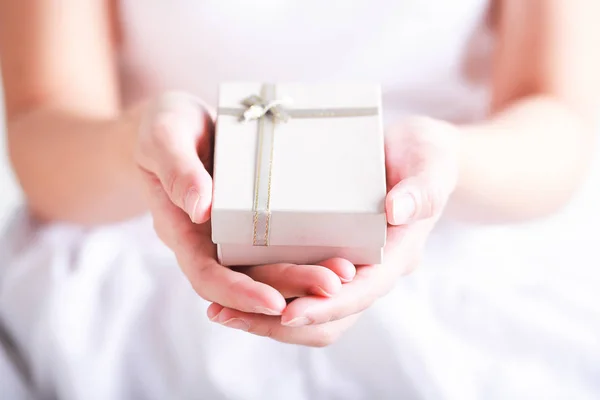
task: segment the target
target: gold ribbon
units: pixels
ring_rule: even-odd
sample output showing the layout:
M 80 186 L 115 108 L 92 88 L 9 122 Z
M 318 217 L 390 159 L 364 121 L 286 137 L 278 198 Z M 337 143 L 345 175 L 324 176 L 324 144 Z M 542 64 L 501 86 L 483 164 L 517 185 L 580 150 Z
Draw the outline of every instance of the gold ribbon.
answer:
M 276 123 L 287 123 L 290 119 L 309 118 L 335 118 L 375 116 L 380 112 L 377 107 L 320 108 L 310 109 L 293 109 L 285 108 L 287 101 L 283 99 L 278 99 L 276 95 L 276 86 L 272 84 L 262 84 L 260 96 L 253 95 L 243 99 L 240 103 L 245 107 L 235 108 L 220 107 L 218 111 L 219 115 L 235 116 L 242 122 L 258 121 L 258 142 L 253 211 L 253 246 L 269 246 L 270 237 L 271 203 L 273 157 L 275 129 Z

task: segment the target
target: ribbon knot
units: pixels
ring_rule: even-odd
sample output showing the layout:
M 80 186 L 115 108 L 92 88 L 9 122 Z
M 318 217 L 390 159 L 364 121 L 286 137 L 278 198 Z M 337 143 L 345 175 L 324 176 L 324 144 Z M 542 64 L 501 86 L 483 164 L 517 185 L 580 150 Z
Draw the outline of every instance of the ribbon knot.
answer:
M 266 116 L 271 116 L 273 119 L 286 122 L 290 119 L 290 115 L 282 106 L 290 102 L 288 99 L 278 99 L 270 101 L 266 101 L 261 96 L 253 95 L 242 101 L 242 104 L 247 107 L 240 118 L 241 121 L 246 122 L 260 119 Z

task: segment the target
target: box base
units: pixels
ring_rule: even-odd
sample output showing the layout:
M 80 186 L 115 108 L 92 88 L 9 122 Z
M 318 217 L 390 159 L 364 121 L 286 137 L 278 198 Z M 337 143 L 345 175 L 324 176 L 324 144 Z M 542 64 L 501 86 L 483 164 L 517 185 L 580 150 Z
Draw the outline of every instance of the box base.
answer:
M 279 263 L 308 264 L 314 264 L 327 259 L 338 257 L 343 258 L 356 265 L 380 264 L 383 260 L 383 248 L 332 247 L 302 246 L 254 246 L 230 244 L 218 244 L 217 247 L 218 258 L 220 263 L 225 266 L 246 266 Z

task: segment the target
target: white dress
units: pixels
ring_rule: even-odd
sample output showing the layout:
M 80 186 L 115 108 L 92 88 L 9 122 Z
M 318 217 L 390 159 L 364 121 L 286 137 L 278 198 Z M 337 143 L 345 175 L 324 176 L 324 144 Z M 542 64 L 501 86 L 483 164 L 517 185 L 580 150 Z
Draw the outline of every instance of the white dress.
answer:
M 207 303 L 197 297 L 182 275 L 171 253 L 157 240 L 148 217 L 113 226 L 86 229 L 64 225 L 39 226 L 22 208 L 0 242 L 0 320 L 25 363 L 23 378 L 40 397 L 71 400 L 172 399 L 462 399 L 600 399 L 600 261 L 596 229 L 600 221 L 593 204 L 599 201 L 597 173 L 567 211 L 547 221 L 518 226 L 476 227 L 443 220 L 432 235 L 423 266 L 372 307 L 338 343 L 322 350 L 282 344 L 216 325 L 205 318 Z M 485 28 L 488 3 L 482 0 L 358 0 L 354 1 L 266 0 L 227 2 L 216 0 L 122 0 L 121 17 L 125 38 L 121 64 L 125 101 L 165 90 L 179 89 L 193 92 L 214 106 L 218 81 L 232 80 L 286 81 L 375 80 L 383 85 L 386 124 L 415 113 L 456 121 L 482 119 L 487 108 L 486 71 L 493 39 Z M 18 393 L 7 385 L 15 379 L 0 379 L 0 393 Z

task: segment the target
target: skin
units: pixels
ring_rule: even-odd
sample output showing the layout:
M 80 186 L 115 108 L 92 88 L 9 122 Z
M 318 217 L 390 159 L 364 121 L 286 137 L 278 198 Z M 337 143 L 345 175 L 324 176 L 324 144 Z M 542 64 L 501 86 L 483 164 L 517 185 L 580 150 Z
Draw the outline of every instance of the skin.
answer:
M 488 119 L 475 125 L 458 126 L 419 117 L 393 125 L 386 146 L 389 193 L 386 200 L 390 236 L 384 265 L 355 267 L 344 260 L 327 260 L 316 266 L 273 265 L 233 271 L 217 264 L 208 221 L 212 193 L 210 149 L 212 139 L 210 118 L 200 100 L 183 93 L 163 93 L 125 108 L 120 102 L 115 57 L 120 42 L 113 4 L 104 0 L 42 0 L 20 1 L 0 0 L 0 56 L 5 89 L 10 157 L 32 212 L 40 219 L 94 225 L 119 221 L 151 211 L 159 237 L 176 253 L 179 264 L 199 295 L 212 303 L 207 314 L 215 322 L 284 342 L 318 346 L 332 344 L 358 317 L 362 311 L 390 290 L 392 283 L 416 267 L 428 235 L 443 212 L 478 223 L 524 221 L 553 214 L 565 206 L 584 180 L 592 155 L 599 84 L 597 80 L 599 31 L 595 20 L 600 7 L 596 0 L 495 0 L 491 21 L 497 40 L 492 73 L 492 105 Z M 70 12 L 57 15 L 55 6 L 68 7 Z M 299 297 L 287 306 L 287 297 Z

